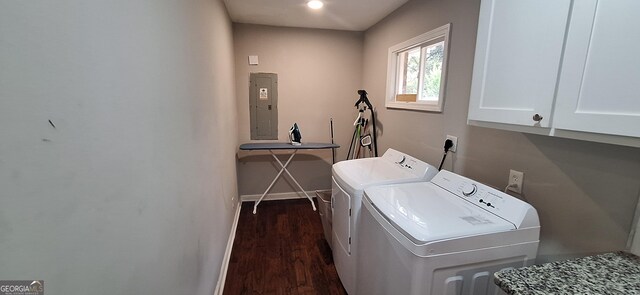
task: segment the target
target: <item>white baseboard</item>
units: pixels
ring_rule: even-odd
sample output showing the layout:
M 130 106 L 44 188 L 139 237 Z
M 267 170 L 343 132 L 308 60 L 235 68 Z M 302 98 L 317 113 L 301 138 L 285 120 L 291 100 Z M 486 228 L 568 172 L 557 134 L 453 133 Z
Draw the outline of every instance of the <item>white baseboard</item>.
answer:
M 306 198 L 305 194 L 301 190 L 296 192 L 272 193 L 266 195 L 263 201 L 268 200 L 280 200 L 295 199 Z M 250 202 L 259 200 L 262 194 L 253 194 L 251 195 L 241 195 L 239 199 L 243 202 Z M 306 191 L 310 197 L 315 198 L 315 191 Z
M 236 231 L 239 220 L 239 217 L 241 209 L 241 202 L 236 205 L 236 210 L 233 223 L 232 222 L 232 227 L 230 232 L 228 241 L 224 255 L 218 280 L 214 293 L 216 295 L 221 295 L 223 294 L 226 277 L 231 254 L 235 238 Z

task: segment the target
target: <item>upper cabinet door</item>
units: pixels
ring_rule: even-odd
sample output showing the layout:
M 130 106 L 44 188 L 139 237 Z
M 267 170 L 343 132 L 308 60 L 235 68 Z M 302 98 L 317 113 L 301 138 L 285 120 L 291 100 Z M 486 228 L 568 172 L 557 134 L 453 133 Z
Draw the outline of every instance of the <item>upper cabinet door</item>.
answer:
M 550 127 L 551 111 L 553 106 L 569 12 L 571 0 L 488 0 L 481 2 L 468 120 L 473 120 L 541 127 Z
M 637 137 L 640 137 L 640 1 L 633 0 L 600 1 L 590 0 L 574 1 L 572 16 L 569 27 L 560 82 L 558 89 L 556 109 L 554 119 L 554 128 Z

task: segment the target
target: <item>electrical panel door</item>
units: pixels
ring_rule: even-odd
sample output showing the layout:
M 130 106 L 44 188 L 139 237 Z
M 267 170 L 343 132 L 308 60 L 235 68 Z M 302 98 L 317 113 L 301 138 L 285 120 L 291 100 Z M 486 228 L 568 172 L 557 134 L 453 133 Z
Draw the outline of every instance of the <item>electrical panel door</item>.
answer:
M 250 96 L 250 118 L 251 140 L 265 140 L 278 139 L 278 129 L 277 98 L 278 94 L 277 87 L 277 74 L 273 73 L 251 73 L 249 90 Z

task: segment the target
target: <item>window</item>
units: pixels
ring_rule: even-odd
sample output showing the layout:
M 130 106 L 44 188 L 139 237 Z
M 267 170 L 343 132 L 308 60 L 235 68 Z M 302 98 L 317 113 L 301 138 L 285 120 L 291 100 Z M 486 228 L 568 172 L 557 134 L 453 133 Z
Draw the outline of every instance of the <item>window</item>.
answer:
M 387 91 L 386 108 L 394 108 L 441 112 L 444 98 L 448 45 L 450 24 L 441 27 L 391 47 L 388 54 Z

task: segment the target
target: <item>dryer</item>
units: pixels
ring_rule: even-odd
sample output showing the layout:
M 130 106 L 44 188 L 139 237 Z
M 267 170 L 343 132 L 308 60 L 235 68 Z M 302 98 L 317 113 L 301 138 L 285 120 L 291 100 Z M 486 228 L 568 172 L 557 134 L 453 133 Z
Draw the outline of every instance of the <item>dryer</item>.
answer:
M 338 162 L 332 166 L 332 249 L 335 266 L 344 287 L 349 294 L 355 294 L 356 272 L 357 239 L 358 221 L 360 213 L 362 195 L 365 188 L 376 185 L 425 181 L 430 180 L 437 172 L 436 168 L 407 154 L 389 148 L 382 157 L 360 159 Z
M 516 198 L 467 178 L 447 171 L 441 171 L 429 182 L 402 184 L 374 187 L 365 189 L 359 234 L 360 247 L 358 260 L 357 293 L 370 295 L 381 294 L 478 294 L 495 294 L 499 291 L 493 281 L 493 273 L 501 270 L 529 265 L 534 262 L 539 244 L 539 220 L 536 210 L 530 205 Z

